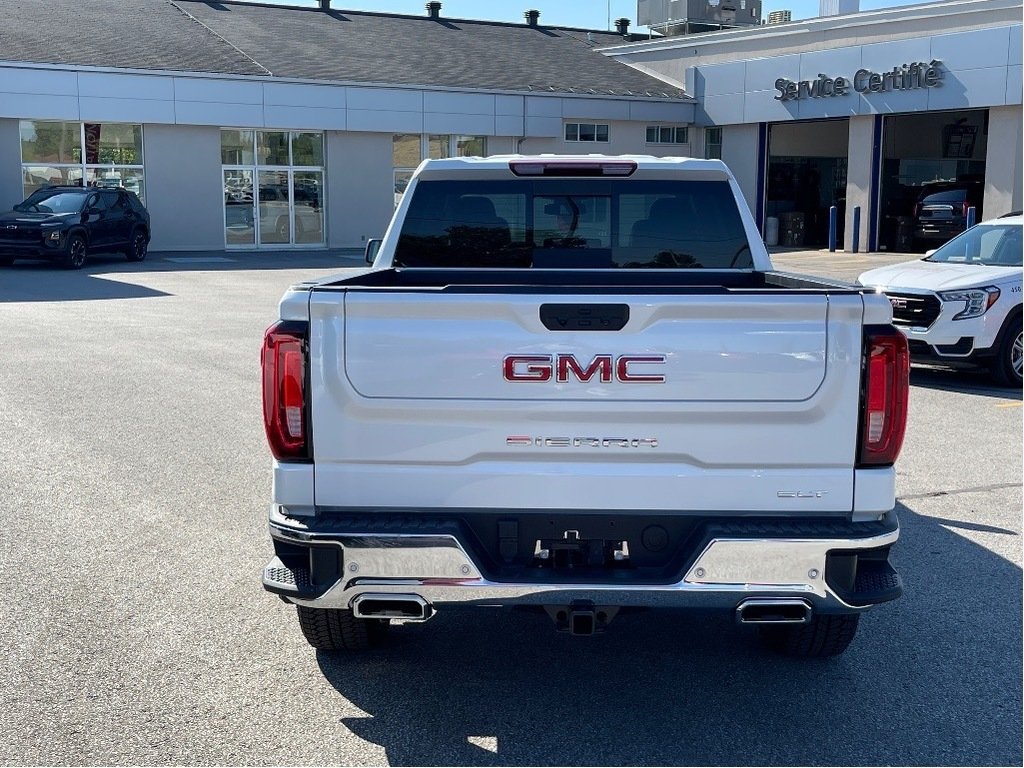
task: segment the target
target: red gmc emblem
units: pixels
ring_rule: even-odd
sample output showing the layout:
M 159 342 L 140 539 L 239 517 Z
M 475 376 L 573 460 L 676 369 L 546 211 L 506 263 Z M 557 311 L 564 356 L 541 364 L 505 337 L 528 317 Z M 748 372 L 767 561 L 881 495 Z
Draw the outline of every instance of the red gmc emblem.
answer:
M 598 354 L 584 366 L 571 354 L 551 355 L 510 355 L 503 358 L 504 379 L 511 382 L 547 382 L 553 379 L 559 383 L 565 383 L 573 379 L 584 383 L 595 380 L 601 383 L 610 383 L 615 380 L 624 383 L 662 383 L 666 380 L 663 374 L 649 373 L 651 365 L 663 365 L 666 361 L 665 355 L 622 355 L 616 358 L 609 354 Z M 641 371 L 636 370 L 642 366 Z

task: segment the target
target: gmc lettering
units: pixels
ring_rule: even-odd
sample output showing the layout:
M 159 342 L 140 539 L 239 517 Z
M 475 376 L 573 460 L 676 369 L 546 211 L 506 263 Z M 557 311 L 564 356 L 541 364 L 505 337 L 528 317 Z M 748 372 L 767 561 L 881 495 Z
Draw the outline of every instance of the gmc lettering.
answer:
M 602 383 L 610 383 L 615 380 L 624 383 L 664 383 L 666 379 L 664 374 L 650 372 L 650 366 L 663 365 L 666 361 L 665 355 L 623 355 L 616 358 L 612 355 L 597 355 L 584 366 L 571 354 L 552 355 L 511 355 L 504 357 L 503 372 L 505 380 L 512 382 L 546 382 L 553 379 L 558 383 L 566 383 L 573 379 L 585 384 L 593 380 Z

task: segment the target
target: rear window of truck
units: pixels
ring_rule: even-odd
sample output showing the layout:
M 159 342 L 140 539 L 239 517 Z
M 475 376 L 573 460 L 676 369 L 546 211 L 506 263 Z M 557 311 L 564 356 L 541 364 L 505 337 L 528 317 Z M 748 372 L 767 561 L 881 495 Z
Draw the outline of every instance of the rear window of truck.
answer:
M 631 180 L 607 181 L 588 179 L 421 181 L 416 185 L 399 239 L 393 266 L 433 268 L 668 269 L 753 269 L 752 256 L 734 196 L 727 181 Z

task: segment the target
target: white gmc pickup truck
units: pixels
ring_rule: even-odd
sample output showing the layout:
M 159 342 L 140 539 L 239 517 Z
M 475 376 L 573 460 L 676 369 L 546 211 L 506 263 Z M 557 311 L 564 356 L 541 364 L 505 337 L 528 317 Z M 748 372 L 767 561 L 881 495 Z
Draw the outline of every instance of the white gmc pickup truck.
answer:
M 290 287 L 280 303 L 280 320 L 267 330 L 262 353 L 265 428 L 275 461 L 270 526 L 275 555 L 262 574 L 265 588 L 297 606 L 300 627 L 311 646 L 327 650 L 355 650 L 382 642 L 391 620 L 423 621 L 452 604 L 545 610 L 560 630 L 583 636 L 602 631 L 624 609 L 671 607 L 729 613 L 741 624 L 757 625 L 769 647 L 798 656 L 828 656 L 846 650 L 865 608 L 899 597 L 902 584 L 888 557 L 899 531 L 894 509 L 894 467 L 907 421 L 908 357 L 906 338 L 892 325 L 890 301 L 868 289 L 776 272 L 729 169 L 719 161 L 617 157 L 503 157 L 427 161 L 416 171 L 369 270 Z

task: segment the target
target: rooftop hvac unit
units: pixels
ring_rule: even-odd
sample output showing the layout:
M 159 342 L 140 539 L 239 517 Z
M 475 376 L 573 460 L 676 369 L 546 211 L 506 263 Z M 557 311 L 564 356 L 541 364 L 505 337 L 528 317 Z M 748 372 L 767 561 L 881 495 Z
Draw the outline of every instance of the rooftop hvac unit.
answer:
M 820 16 L 832 16 L 852 14 L 859 12 L 859 0 L 820 0 L 819 12 Z
M 731 28 L 758 26 L 761 22 L 762 0 L 638 0 L 637 10 L 638 24 L 665 35 L 680 35 Z

